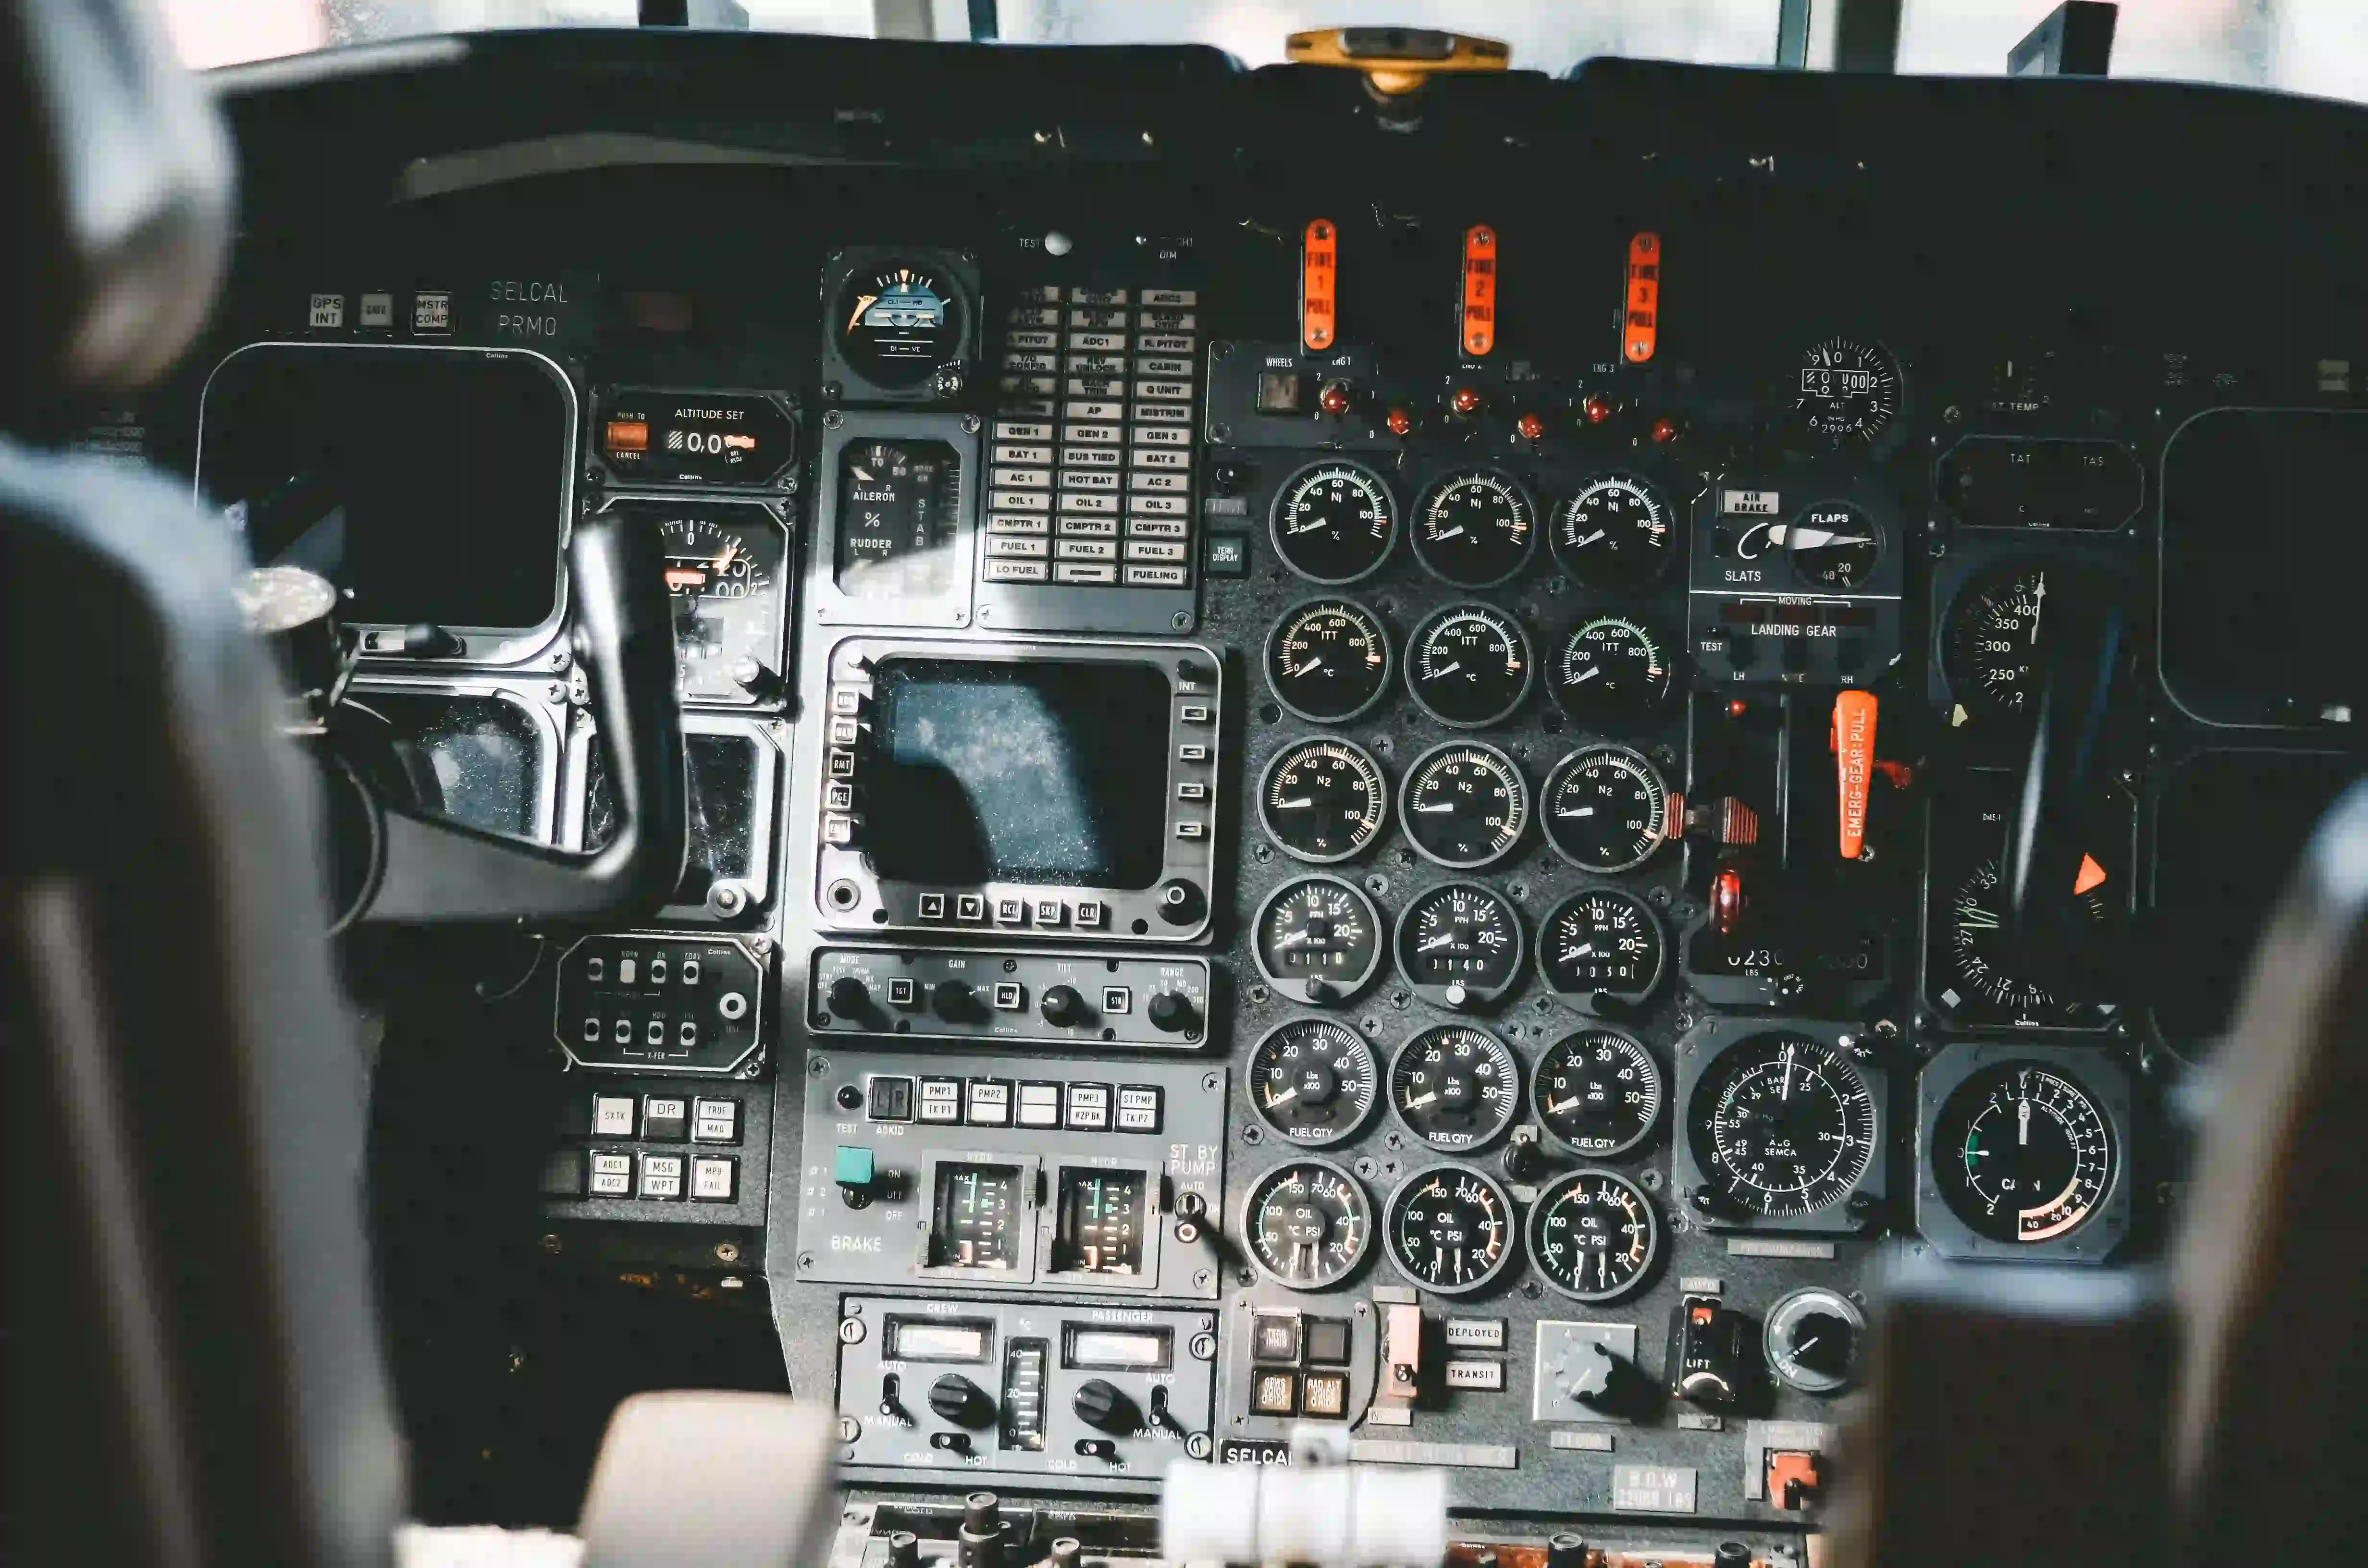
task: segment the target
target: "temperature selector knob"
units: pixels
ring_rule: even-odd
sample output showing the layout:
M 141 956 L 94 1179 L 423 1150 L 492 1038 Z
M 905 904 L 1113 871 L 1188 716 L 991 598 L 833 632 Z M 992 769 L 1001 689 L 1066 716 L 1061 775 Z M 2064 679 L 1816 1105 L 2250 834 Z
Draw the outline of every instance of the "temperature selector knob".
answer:
M 1108 1380 L 1095 1379 L 1083 1382 L 1073 1396 L 1072 1408 L 1077 1419 L 1103 1433 L 1124 1437 L 1139 1428 L 1140 1416 L 1133 1399 Z
M 939 1418 L 961 1426 L 978 1427 L 987 1425 L 994 1417 L 993 1404 L 982 1389 L 968 1378 L 957 1373 L 948 1373 L 941 1376 L 931 1385 L 928 1397 L 928 1407 Z

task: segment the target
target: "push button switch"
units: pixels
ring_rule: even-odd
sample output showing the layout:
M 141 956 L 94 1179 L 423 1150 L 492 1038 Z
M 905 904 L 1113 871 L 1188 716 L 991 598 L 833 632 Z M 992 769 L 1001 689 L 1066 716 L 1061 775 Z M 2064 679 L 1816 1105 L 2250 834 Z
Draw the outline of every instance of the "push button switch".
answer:
M 600 1096 L 593 1101 L 592 1132 L 595 1137 L 630 1139 L 635 1136 L 637 1124 L 635 1101 L 630 1096 Z
M 694 1103 L 693 1142 L 703 1143 L 730 1144 L 739 1141 L 739 1101 L 728 1098 L 699 1098 Z
M 691 1197 L 695 1202 L 729 1202 L 734 1199 L 736 1187 L 736 1160 L 724 1156 L 700 1156 L 691 1162 Z
M 688 1102 L 683 1097 L 651 1096 L 644 1098 L 643 1108 L 643 1137 L 650 1142 L 680 1142 L 687 1137 L 689 1129 Z
M 632 1157 L 628 1153 L 596 1152 L 589 1156 L 590 1170 L 589 1189 L 593 1197 L 622 1198 L 631 1196 L 632 1188 Z

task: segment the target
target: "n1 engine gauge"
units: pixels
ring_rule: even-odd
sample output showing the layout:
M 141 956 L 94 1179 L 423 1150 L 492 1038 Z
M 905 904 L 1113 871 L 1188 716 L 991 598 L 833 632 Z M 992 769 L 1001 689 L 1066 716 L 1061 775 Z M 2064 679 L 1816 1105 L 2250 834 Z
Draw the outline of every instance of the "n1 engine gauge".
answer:
M 1408 1130 L 1432 1148 L 1454 1154 L 1485 1146 L 1509 1126 L 1519 1108 L 1519 1065 L 1509 1048 L 1491 1031 L 1467 1025 L 1441 1025 L 1419 1031 L 1401 1047 L 1392 1063 L 1388 1079 L 1391 1108 Z
M 1264 668 L 1269 688 L 1283 709 L 1318 724 L 1345 722 L 1372 710 L 1386 694 L 1395 665 L 1387 630 L 1372 610 L 1351 599 L 1334 597 L 1305 600 L 1287 609 L 1268 636 Z
M 1457 869 L 1476 869 L 1504 858 L 1519 844 L 1529 819 L 1529 789 L 1518 766 L 1503 752 L 1484 744 L 1453 742 L 1435 746 L 1417 756 L 1407 770 L 1400 794 L 1400 824 L 1417 851 L 1435 863 Z
M 1259 1176 L 1247 1194 L 1242 1228 L 1251 1263 L 1269 1279 L 1295 1290 L 1318 1290 L 1338 1285 L 1354 1272 L 1370 1249 L 1373 1221 L 1369 1199 L 1354 1176 L 1328 1161 L 1303 1157 Z
M 1671 687 L 1672 667 L 1659 640 L 1634 619 L 1608 614 L 1595 618 L 1576 628 L 1564 642 L 1549 673 L 1549 692 L 1562 710 L 1583 726 L 1615 728 L 1636 724 L 1651 717 L 1666 703 Z
M 1668 790 L 1651 762 L 1640 753 L 1624 746 L 1600 745 L 1570 753 L 1554 766 L 1541 791 L 1541 822 L 1550 846 L 1567 861 L 1586 870 L 1605 874 L 1629 869 L 1647 860 L 1669 835 Z
M 1561 1176 L 1540 1192 L 1530 1211 L 1528 1244 L 1530 1256 L 1548 1284 L 1557 1292 L 1581 1301 L 1610 1301 L 1639 1287 L 1656 1261 L 1660 1244 L 1660 1223 L 1650 1201 L 1635 1182 L 1613 1171 L 1585 1168 Z
M 1793 574 L 1804 585 L 1818 590 L 1847 591 L 1862 587 L 1870 581 L 1885 550 L 1884 527 L 1865 509 L 1846 500 L 1827 500 L 1810 504 L 1786 527 L 1784 540 Z
M 1538 534 L 1536 505 L 1518 481 L 1492 470 L 1459 472 L 1439 480 L 1426 491 L 1417 506 L 1411 533 L 1412 547 L 1419 563 L 1435 577 L 1459 587 L 1482 588 L 1503 583 L 1519 574 L 1534 552 Z
M 1621 1154 L 1646 1140 L 1657 1119 L 1663 1097 L 1662 1074 L 1651 1053 L 1634 1038 L 1614 1029 L 1596 1028 L 1566 1036 L 1549 1048 L 1537 1065 L 1532 1089 L 1532 1102 L 1545 1131 L 1568 1151 L 1589 1159 Z
M 1974 581 L 1958 595 L 1947 614 L 1941 659 L 1952 698 L 1963 715 L 1994 717 L 2029 713 L 2036 703 L 2042 678 L 2039 639 L 2046 605 L 2049 574 L 2046 566 L 2032 563 L 1994 573 Z
M 1279 887 L 1261 905 L 1255 926 L 1253 955 L 1260 972 L 1277 991 L 1289 997 L 1318 1005 L 1346 1000 L 1369 982 L 1382 961 L 1381 916 L 1362 891 L 1339 878 L 1318 874 L 1298 878 Z
M 2038 1061 L 2004 1061 L 1973 1074 L 1943 1101 L 1928 1141 L 1930 1174 L 1950 1210 L 1974 1233 L 1991 1241 L 2028 1245 L 2073 1234 L 2096 1216 L 2117 1176 L 2118 1142 L 2113 1127 L 2096 1098 L 2068 1072 Z
M 1543 981 L 1557 994 L 1589 1007 L 1598 996 L 1633 1005 L 1656 991 L 1667 965 L 1668 942 L 1658 918 L 1642 900 L 1622 889 L 1598 885 L 1569 896 L 1552 911 L 1542 926 L 1537 960 Z
M 1511 1197 L 1493 1176 L 1464 1165 L 1440 1165 L 1413 1173 L 1395 1190 L 1385 1204 L 1383 1230 L 1393 1265 L 1420 1287 L 1437 1294 L 1462 1295 L 1477 1291 L 1501 1277 L 1515 1256 L 1515 1226 Z
M 1371 574 L 1385 562 L 1397 531 L 1397 505 L 1386 480 L 1372 469 L 1356 461 L 1338 460 L 1312 463 L 1289 477 L 1276 494 L 1270 516 L 1270 537 L 1280 559 L 1295 574 L 1320 585 L 1345 585 Z
M 1400 913 L 1395 934 L 1394 955 L 1398 975 L 1420 1000 L 1458 1010 L 1489 1006 L 1500 1000 L 1520 980 L 1526 943 L 1519 911 L 1502 893 L 1475 882 L 1449 882 L 1422 891 Z
M 1804 1221 L 1823 1229 L 1852 1230 L 1861 1222 L 1846 1204 L 1870 1175 L 1882 1136 L 1882 1107 L 1873 1081 L 1848 1052 L 1804 1032 L 1772 1029 L 1739 1038 L 1704 1064 L 1688 1099 L 1684 1138 L 1700 1182 L 1691 1200 L 1712 1224 L 1741 1218 Z
M 1630 591 L 1648 586 L 1659 579 L 1675 555 L 1678 539 L 1668 504 L 1655 486 L 1632 473 L 1608 473 L 1589 478 L 1556 509 L 1551 532 L 1553 554 L 1565 574 L 1582 587 L 1605 591 Z
M 1294 1018 L 1272 1028 L 1252 1050 L 1246 1084 L 1255 1109 L 1269 1127 L 1297 1144 L 1316 1146 L 1336 1142 L 1355 1132 L 1373 1108 L 1379 1091 L 1380 1070 L 1372 1048 L 1357 1030 L 1327 1018 Z
M 1417 703 L 1433 718 L 1451 728 L 1477 729 L 1503 722 L 1520 707 L 1534 680 L 1534 659 L 1526 631 L 1511 615 L 1486 604 L 1465 603 L 1448 606 L 1425 619 L 1409 640 L 1406 685 Z
M 1292 857 L 1314 863 L 1334 863 L 1350 858 L 1371 846 L 1387 820 L 1388 787 L 1378 763 L 1363 748 L 1346 741 L 1323 736 L 1292 743 L 1276 753 L 1266 767 L 1258 791 L 1258 817 L 1268 835 Z
M 1897 359 L 1882 345 L 1835 335 L 1807 350 L 1798 369 L 1794 404 L 1794 420 L 1804 437 L 1838 447 L 1850 443 L 1872 444 L 1888 429 L 1903 406 L 1904 381 Z

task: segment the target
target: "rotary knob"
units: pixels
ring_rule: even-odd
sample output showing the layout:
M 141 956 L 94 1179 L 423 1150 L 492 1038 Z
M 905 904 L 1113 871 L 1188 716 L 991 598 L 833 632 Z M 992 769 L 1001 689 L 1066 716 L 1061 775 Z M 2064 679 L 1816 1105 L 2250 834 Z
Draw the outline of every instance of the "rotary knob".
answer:
M 1161 992 L 1154 994 L 1146 1005 L 1146 1015 L 1155 1028 L 1166 1033 L 1179 1032 L 1189 1028 L 1194 1020 L 1194 1011 L 1190 1000 L 1181 993 Z
M 964 981 L 948 979 L 938 983 L 931 991 L 932 1007 L 939 1017 L 950 1021 L 964 1021 L 973 1017 L 977 1010 L 976 996 L 973 986 Z
M 1073 986 L 1057 984 L 1046 989 L 1041 997 L 1039 1010 L 1045 1022 L 1057 1028 L 1072 1027 L 1087 1021 L 1087 1010 L 1083 997 Z
M 928 1398 L 929 1408 L 939 1418 L 960 1426 L 977 1427 L 986 1426 L 993 1418 L 993 1403 L 977 1384 L 961 1374 L 948 1373 L 939 1377 L 931 1386 Z
M 1139 1413 L 1130 1396 L 1107 1380 L 1092 1379 L 1080 1385 L 1073 1397 L 1072 1407 L 1076 1417 L 1087 1425 L 1106 1433 L 1123 1437 L 1138 1428 L 1140 1422 Z
M 825 991 L 828 1008 L 835 1014 L 844 1017 L 853 1017 L 868 1010 L 871 1004 L 870 989 L 860 978 L 851 974 L 839 976 L 832 981 Z

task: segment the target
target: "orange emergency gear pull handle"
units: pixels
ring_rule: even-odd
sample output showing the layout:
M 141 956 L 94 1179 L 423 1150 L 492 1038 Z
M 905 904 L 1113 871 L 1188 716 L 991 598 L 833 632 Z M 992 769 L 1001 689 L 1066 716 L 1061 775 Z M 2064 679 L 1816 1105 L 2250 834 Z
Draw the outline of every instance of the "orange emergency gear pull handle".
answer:
M 1836 759 L 1839 797 L 1839 852 L 1844 860 L 1860 859 L 1864 844 L 1870 780 L 1875 766 L 1878 700 L 1873 693 L 1847 689 L 1837 696 L 1832 718 L 1831 744 Z

